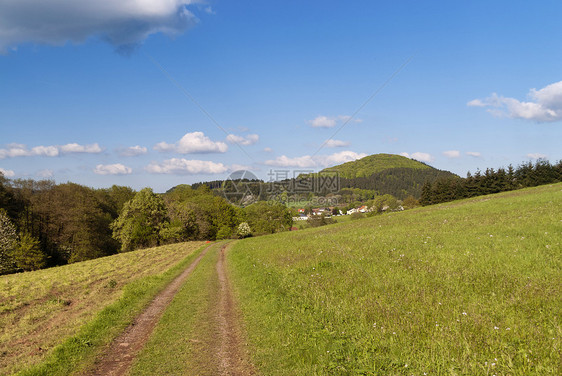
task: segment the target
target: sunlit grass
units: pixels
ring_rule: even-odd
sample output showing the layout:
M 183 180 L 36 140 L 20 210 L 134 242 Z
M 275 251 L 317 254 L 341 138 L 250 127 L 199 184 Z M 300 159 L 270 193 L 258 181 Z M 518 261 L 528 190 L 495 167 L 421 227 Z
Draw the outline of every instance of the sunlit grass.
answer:
M 118 300 L 123 294 L 124 285 L 161 273 L 176 265 L 202 246 L 204 242 L 193 242 L 141 250 L 49 269 L 0 277 L 0 374 L 8 374 L 41 361 L 55 346 L 60 344 L 68 337 L 76 334 L 79 328 L 91 320 L 106 306 Z
M 229 263 L 245 319 L 256 366 L 266 375 L 368 375 L 391 374 L 417 375 L 430 374 L 501 375 L 559 374 L 562 328 L 560 320 L 562 309 L 560 294 L 562 290 L 562 183 L 385 215 L 325 227 L 244 240 L 235 244 L 229 256 Z

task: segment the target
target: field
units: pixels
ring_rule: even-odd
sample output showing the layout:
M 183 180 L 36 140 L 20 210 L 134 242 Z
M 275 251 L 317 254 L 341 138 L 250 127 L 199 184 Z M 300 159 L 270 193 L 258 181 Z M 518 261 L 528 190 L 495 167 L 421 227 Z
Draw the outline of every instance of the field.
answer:
M 534 375 L 561 374 L 562 300 L 562 183 L 383 215 L 324 227 L 238 241 L 228 256 L 228 263 L 248 335 L 254 365 L 265 375 Z
M 68 337 L 75 334 L 84 324 L 91 322 L 102 309 L 122 297 L 126 285 L 163 273 L 194 254 L 196 250 L 202 246 L 204 242 L 193 242 L 136 251 L 40 271 L 0 276 L 0 374 L 8 374 L 37 363 L 44 359 L 56 345 L 60 345 Z

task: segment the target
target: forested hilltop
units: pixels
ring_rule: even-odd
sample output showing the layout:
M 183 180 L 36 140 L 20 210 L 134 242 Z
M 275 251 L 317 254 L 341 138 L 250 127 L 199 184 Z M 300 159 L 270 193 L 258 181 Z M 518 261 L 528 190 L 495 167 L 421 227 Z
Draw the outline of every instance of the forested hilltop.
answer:
M 211 240 L 262 234 L 288 230 L 292 224 L 291 215 L 286 207 L 280 204 L 255 203 L 245 208 L 234 207 L 224 198 L 215 194 L 206 185 L 194 189 L 186 185 L 165 194 L 155 194 L 149 187 L 137 192 L 128 187 L 116 186 L 106 189 L 95 189 L 71 183 L 57 184 L 51 181 L 10 180 L 0 176 L 0 274 L 26 270 L 33 270 L 96 258 L 135 249 L 191 240 Z
M 446 178 L 458 178 L 458 176 L 448 171 L 440 170 L 421 162 L 400 155 L 388 154 L 374 154 L 360 159 L 324 169 L 316 173 L 306 173 L 302 172 L 297 176 L 277 182 L 266 182 L 259 180 L 248 181 L 247 186 L 255 197 L 261 200 L 269 200 L 275 198 L 287 201 L 301 201 L 305 199 L 311 200 L 312 196 L 321 197 L 338 195 L 349 196 L 350 190 L 346 192 L 342 189 L 349 188 L 359 196 L 347 201 L 362 201 L 374 198 L 374 196 L 389 194 L 401 200 L 405 199 L 410 196 L 417 199 L 421 196 L 422 187 L 424 183 Z M 192 186 L 206 185 L 217 192 L 222 192 L 229 187 L 230 182 L 218 180 L 198 183 Z M 318 178 L 323 179 L 337 181 L 337 190 L 334 185 L 327 187 L 315 187 L 311 182 Z M 306 190 L 297 187 L 313 187 Z

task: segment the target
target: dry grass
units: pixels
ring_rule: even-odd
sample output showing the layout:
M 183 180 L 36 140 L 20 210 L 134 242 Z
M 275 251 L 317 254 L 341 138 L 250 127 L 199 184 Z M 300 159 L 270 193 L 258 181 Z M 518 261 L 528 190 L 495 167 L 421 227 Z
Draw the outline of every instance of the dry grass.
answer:
M 9 374 L 40 362 L 51 349 L 73 334 L 83 325 L 90 320 L 103 308 L 121 297 L 123 288 L 126 284 L 144 277 L 161 273 L 175 265 L 203 245 L 201 241 L 141 250 L 55 268 L 0 277 L 0 374 Z

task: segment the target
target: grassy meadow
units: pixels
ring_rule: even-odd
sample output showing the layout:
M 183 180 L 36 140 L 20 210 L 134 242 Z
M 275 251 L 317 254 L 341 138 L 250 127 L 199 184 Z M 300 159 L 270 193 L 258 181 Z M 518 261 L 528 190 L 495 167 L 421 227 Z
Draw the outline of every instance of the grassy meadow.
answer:
M 228 265 L 244 317 L 254 364 L 266 375 L 561 375 L 562 301 L 562 183 L 459 201 L 397 213 L 392 213 L 330 226 L 243 240 L 236 243 L 228 255 Z
M 170 275 L 161 280 L 153 278 L 193 258 L 197 250 L 203 246 L 205 242 L 191 242 L 141 250 L 58 267 L 31 272 L 0 276 L 0 374 L 10 374 L 36 364 L 52 355 L 53 348 L 78 333 L 85 324 L 91 324 L 104 308 L 121 300 L 128 293 L 136 298 L 127 300 L 130 304 L 134 299 L 134 303 L 120 307 L 128 312 L 120 316 L 125 321 L 146 301 L 151 300 L 150 287 L 155 291 L 174 276 Z M 55 372 L 51 367 L 47 374 Z M 138 286 L 127 289 L 132 284 Z M 104 332 L 97 327 L 96 332 Z M 178 269 L 175 274 L 182 270 Z

